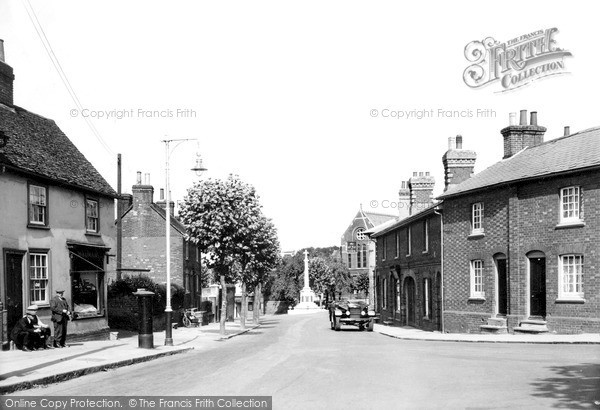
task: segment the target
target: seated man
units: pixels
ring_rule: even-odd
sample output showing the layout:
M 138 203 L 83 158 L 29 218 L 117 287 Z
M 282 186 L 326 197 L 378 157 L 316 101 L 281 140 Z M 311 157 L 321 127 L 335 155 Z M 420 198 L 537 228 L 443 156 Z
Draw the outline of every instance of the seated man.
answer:
M 50 342 L 49 340 L 51 332 L 49 326 L 42 323 L 37 316 L 38 307 L 35 305 L 30 305 L 26 311 L 26 315 L 17 322 L 11 333 L 11 338 L 19 349 L 25 351 L 30 351 L 42 348 L 51 348 Z

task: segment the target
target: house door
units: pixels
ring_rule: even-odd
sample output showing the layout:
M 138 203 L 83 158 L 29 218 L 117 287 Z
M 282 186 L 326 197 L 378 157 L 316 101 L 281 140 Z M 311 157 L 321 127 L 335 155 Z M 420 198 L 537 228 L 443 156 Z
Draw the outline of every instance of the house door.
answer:
M 413 278 L 407 276 L 405 283 L 405 291 L 406 313 L 406 324 L 410 326 L 415 326 L 415 283 Z
M 6 252 L 5 257 L 6 297 L 7 323 L 7 330 L 9 333 L 17 322 L 23 315 L 24 310 L 23 303 L 23 262 L 24 254 L 20 253 Z
M 507 295 L 507 259 L 497 259 L 496 262 L 497 271 L 498 289 L 498 314 L 503 316 L 507 315 L 507 305 L 508 300 Z
M 545 317 L 546 313 L 546 275 L 545 268 L 546 266 L 544 257 L 534 257 L 529 258 L 530 270 L 530 316 L 538 316 Z

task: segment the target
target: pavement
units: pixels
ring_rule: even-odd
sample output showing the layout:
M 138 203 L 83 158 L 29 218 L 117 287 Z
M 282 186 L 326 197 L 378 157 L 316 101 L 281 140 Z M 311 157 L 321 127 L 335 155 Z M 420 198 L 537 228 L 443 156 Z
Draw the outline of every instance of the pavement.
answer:
M 185 353 L 193 349 L 200 350 L 209 348 L 215 344 L 250 331 L 261 325 L 254 325 L 251 320 L 246 322 L 246 329 L 242 330 L 239 321 L 226 323 L 226 336 L 220 336 L 220 323 L 212 323 L 205 326 L 188 328 L 180 327 L 172 331 L 173 346 L 164 346 L 165 332 L 154 332 L 153 337 L 154 349 L 139 348 L 138 334 L 130 331 L 119 331 L 116 340 L 70 342 L 67 337 L 67 347 L 26 352 L 20 350 L 0 351 L 0 395 L 75 378 L 83 375 L 143 362 L 166 356 Z
M 571 335 L 553 333 L 549 332 L 536 334 L 474 334 L 443 333 L 437 332 L 425 331 L 407 326 L 403 327 L 393 327 L 380 324 L 374 324 L 374 331 L 384 335 L 399 339 L 408 340 L 433 341 L 460 342 L 491 343 L 515 343 L 538 344 L 600 344 L 600 333 L 571 334 Z
M 73 342 L 66 348 L 27 352 L 16 350 L 0 352 L 0 394 L 4 394 L 43 385 L 67 380 L 87 374 L 139 363 L 174 354 L 182 354 L 191 350 L 206 350 L 215 346 L 215 342 L 221 342 L 260 327 L 249 322 L 243 331 L 238 321 L 226 323 L 226 336 L 221 337 L 219 333 L 219 323 L 193 328 L 180 327 L 172 330 L 173 346 L 164 346 L 165 332 L 154 332 L 153 349 L 138 348 L 138 334 L 120 331 L 117 340 Z M 538 334 L 457 334 L 425 331 L 409 327 L 391 327 L 375 323 L 374 331 L 386 336 L 406 340 L 463 342 L 514 343 L 569 344 L 600 344 L 600 334 L 588 334 L 562 335 L 550 333 Z

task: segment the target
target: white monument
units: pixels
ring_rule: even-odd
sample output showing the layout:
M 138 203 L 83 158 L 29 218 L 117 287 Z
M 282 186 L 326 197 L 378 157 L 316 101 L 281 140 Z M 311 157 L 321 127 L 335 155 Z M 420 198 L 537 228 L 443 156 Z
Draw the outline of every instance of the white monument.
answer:
M 308 255 L 308 251 L 305 250 L 304 253 L 305 258 L 304 261 L 304 286 L 300 293 L 300 303 L 295 306 L 294 309 L 289 311 L 288 313 L 296 314 L 318 312 L 320 309 L 318 305 L 314 301 L 316 297 L 314 291 L 310 288 L 309 283 L 309 270 Z

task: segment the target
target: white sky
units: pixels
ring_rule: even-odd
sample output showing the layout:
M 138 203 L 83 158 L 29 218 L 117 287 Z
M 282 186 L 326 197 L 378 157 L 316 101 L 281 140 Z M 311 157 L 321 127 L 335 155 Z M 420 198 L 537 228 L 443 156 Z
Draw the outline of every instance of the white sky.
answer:
M 524 109 L 538 111 L 539 124 L 547 127 L 546 140 L 560 136 L 566 124 L 574 131 L 600 125 L 595 99 L 600 93 L 597 69 L 600 64 L 594 30 L 599 9 L 595 2 L 571 4 L 548 1 L 461 2 L 335 1 L 257 1 L 204 2 L 192 1 L 30 1 L 61 64 L 84 107 L 93 110 L 134 110 L 134 118 L 92 120 L 114 155 L 103 149 L 82 118 L 69 115 L 74 106 L 33 27 L 21 0 L 1 0 L 0 5 L 0 38 L 5 40 L 6 61 L 15 69 L 15 104 L 56 121 L 63 131 L 116 189 L 116 152 L 123 154 L 123 190 L 130 193 L 136 171 L 149 172 L 157 201 L 159 188 L 164 186 L 164 150 L 161 138 L 198 138 L 208 172 L 202 178 L 223 178 L 233 172 L 257 188 L 266 213 L 277 225 L 283 250 L 336 245 L 362 202 L 365 210 L 394 213 L 396 209 L 370 208 L 370 201 L 396 201 L 399 184 L 415 171 L 429 171 L 436 177 L 436 195 L 444 189 L 441 159 L 450 136 L 463 134 L 465 148 L 478 151 L 477 172 L 503 157 L 500 129 L 508 125 L 508 113 Z M 461 76 L 469 63 L 463 56 L 465 44 L 491 36 L 502 42 L 536 30 L 558 27 L 557 44 L 574 55 L 564 61 L 570 74 L 546 79 L 514 92 L 498 93 L 499 84 L 473 91 L 464 84 Z M 429 109 L 462 110 L 493 109 L 497 118 L 436 118 L 403 120 L 370 117 L 370 109 Z M 179 200 L 197 177 L 189 171 L 195 159 L 196 142 L 177 147 L 172 156 L 172 196 Z M 138 118 L 137 110 L 172 110 L 175 116 L 178 108 L 196 110 L 196 118 Z

